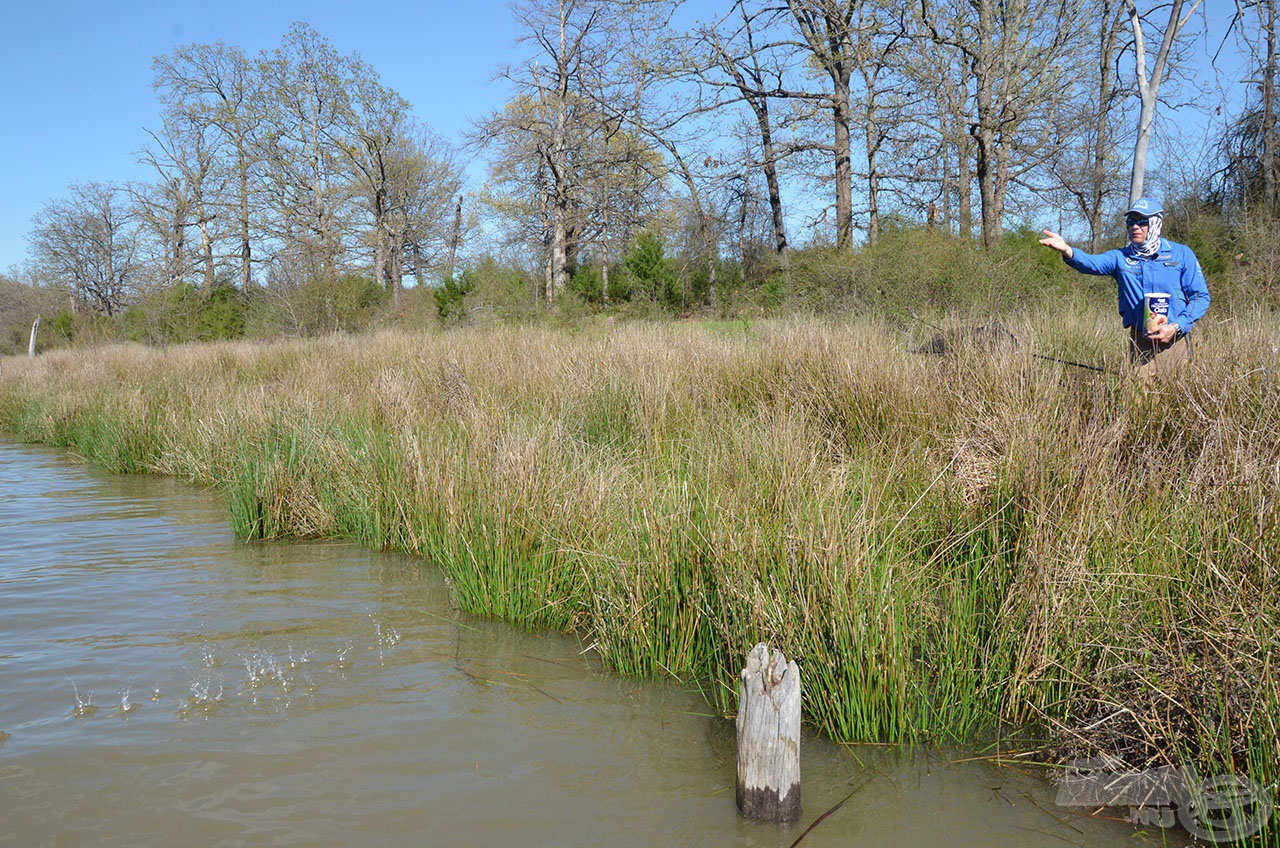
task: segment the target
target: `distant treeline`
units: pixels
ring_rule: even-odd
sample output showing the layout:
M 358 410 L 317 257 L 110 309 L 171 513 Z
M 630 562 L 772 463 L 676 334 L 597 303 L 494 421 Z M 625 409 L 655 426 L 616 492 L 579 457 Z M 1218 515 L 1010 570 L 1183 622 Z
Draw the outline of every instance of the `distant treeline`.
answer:
M 286 336 L 312 336 L 393 326 L 413 328 L 483 324 L 565 323 L 596 314 L 643 319 L 693 316 L 744 319 L 793 314 L 878 317 L 912 323 L 945 313 L 1012 316 L 1045 309 L 1047 314 L 1114 309 L 1114 285 L 1110 279 L 1078 275 L 1037 243 L 1037 233 L 1025 228 L 1006 232 L 996 247 L 984 250 L 976 242 L 918 226 L 889 222 L 878 240 L 847 253 L 819 247 L 793 251 L 781 258 L 765 254 L 752 263 L 671 255 L 659 235 L 642 232 L 629 252 L 611 266 L 579 265 L 554 309 L 547 307 L 539 275 L 489 256 L 471 260 L 443 284 L 406 288 L 396 300 L 368 274 L 352 270 L 336 277 L 316 277 L 292 288 L 220 285 L 205 289 L 183 282 L 137 296 L 113 315 L 73 309 L 65 291 L 26 285 L 0 276 L 0 356 L 26 351 L 32 320 L 43 317 L 37 350 L 127 340 L 156 344 Z M 1196 224 L 1176 237 L 1191 243 L 1201 258 L 1215 299 L 1211 319 L 1262 307 L 1280 307 L 1280 248 L 1273 239 L 1247 247 L 1248 232 L 1234 236 L 1215 216 L 1178 208 Z

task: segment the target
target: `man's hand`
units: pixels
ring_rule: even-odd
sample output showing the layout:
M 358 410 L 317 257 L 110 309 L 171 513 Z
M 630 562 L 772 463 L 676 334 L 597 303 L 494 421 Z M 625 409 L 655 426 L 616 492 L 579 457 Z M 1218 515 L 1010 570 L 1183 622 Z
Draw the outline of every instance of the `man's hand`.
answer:
M 1155 330 L 1146 334 L 1147 338 L 1162 344 L 1169 344 L 1175 337 L 1179 329 L 1178 324 L 1163 324 Z
M 1045 237 L 1039 239 L 1039 244 L 1054 249 L 1068 259 L 1072 258 L 1073 254 L 1073 250 L 1069 244 L 1058 234 L 1046 229 L 1043 233 Z

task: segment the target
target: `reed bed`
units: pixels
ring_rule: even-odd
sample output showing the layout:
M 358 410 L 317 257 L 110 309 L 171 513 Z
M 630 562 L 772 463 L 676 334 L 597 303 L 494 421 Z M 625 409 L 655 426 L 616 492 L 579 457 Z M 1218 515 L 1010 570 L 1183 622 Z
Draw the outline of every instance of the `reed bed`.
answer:
M 1105 753 L 1134 767 L 1193 763 L 1205 773 L 1239 771 L 1274 789 L 1278 778 L 1277 597 L 1280 387 L 1266 319 L 1227 319 L 1202 332 L 1195 365 L 1177 384 L 1144 385 L 1125 369 L 1113 314 L 1076 319 L 1048 335 L 1030 324 L 1013 327 L 1021 348 L 961 340 L 944 357 L 913 354 L 915 339 L 872 319 L 849 324 L 811 319 L 749 325 L 595 324 L 581 329 L 491 328 L 153 349 L 125 346 L 6 362 L 0 381 L 0 427 L 26 440 L 68 447 L 116 471 L 168 474 L 221 490 L 237 533 L 247 538 L 340 537 L 420 555 L 443 568 L 463 609 L 533 627 L 572 631 L 619 672 L 695 680 L 718 708 L 733 710 L 735 672 L 752 643 L 763 639 L 801 659 L 807 719 L 838 741 L 991 743 L 1062 758 Z M 1030 356 L 1031 350 L 1115 369 L 1105 375 Z

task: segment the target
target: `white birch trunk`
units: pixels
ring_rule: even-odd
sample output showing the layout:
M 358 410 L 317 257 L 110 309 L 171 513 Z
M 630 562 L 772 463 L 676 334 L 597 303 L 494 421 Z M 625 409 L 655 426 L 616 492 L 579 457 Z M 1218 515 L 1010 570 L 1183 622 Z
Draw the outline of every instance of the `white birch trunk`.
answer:
M 1141 17 L 1133 0 L 1125 0 L 1134 34 L 1135 66 L 1136 79 L 1141 100 L 1141 106 L 1134 151 L 1129 202 L 1133 204 L 1143 196 L 1146 162 L 1160 85 L 1163 79 L 1172 46 L 1179 33 L 1199 4 L 1200 0 L 1195 0 L 1184 17 L 1181 13 L 1185 0 L 1173 0 L 1170 7 L 1169 22 L 1165 30 L 1162 42 L 1149 77 L 1146 68 L 1146 49 Z

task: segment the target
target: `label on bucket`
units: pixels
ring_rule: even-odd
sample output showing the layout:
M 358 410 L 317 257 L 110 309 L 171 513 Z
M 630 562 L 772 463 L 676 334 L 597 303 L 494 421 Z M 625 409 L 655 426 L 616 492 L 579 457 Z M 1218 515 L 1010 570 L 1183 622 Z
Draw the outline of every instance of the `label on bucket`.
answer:
M 1168 323 L 1168 316 L 1170 304 L 1170 294 L 1161 292 L 1152 292 L 1144 295 L 1144 326 L 1147 333 L 1155 332 L 1162 326 Z

